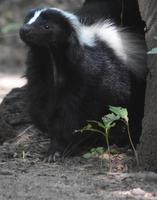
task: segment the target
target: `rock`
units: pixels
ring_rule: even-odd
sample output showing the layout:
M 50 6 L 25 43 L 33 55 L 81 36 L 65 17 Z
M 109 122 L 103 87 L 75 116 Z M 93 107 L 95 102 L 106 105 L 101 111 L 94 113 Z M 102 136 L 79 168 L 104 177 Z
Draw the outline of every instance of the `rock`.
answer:
M 25 86 L 21 88 L 17 88 L 13 89 L 9 94 L 8 93 L 2 102 L 0 106 L 0 141 L 1 143 L 8 139 L 10 139 L 16 136 L 17 136 L 20 131 L 21 130 L 30 125 L 31 125 L 31 120 L 29 115 L 27 111 L 26 95 L 26 88 Z

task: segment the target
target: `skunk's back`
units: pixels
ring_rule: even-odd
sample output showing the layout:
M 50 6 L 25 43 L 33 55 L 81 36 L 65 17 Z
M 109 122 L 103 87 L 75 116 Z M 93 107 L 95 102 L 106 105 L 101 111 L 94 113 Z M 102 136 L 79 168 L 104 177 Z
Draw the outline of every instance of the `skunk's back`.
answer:
M 113 52 L 116 57 L 122 62 L 123 66 L 127 68 L 127 70 L 128 70 L 133 73 L 135 77 L 142 79 L 146 78 L 147 71 L 146 62 L 146 49 L 145 42 L 143 38 L 140 34 L 135 34 L 130 32 L 123 28 L 117 26 L 109 20 L 104 20 L 106 21 L 101 21 L 89 26 L 85 25 L 80 25 L 80 27 L 76 29 L 77 34 L 81 45 L 87 46 L 91 48 L 94 48 L 101 43 L 109 47 Z

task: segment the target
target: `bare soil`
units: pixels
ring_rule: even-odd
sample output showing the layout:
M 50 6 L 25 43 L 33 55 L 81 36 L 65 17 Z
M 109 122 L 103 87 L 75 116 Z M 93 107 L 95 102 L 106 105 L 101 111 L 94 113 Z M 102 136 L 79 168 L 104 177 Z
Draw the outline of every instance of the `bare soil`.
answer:
M 81 156 L 68 158 L 63 158 L 59 161 L 55 163 L 48 163 L 44 160 L 49 143 L 49 140 L 42 135 L 36 134 L 37 132 L 33 126 L 29 126 L 16 137 L 4 143 L 0 147 L 0 199 L 5 200 L 41 200 L 57 200 L 61 199 L 68 200 L 79 200 L 83 199 L 90 200 L 134 200 L 132 199 L 141 200 L 157 200 L 157 174 L 149 172 L 150 173 L 139 172 L 134 160 L 134 157 L 130 149 L 119 148 L 117 154 L 111 156 L 111 164 L 109 161 L 109 155 L 104 153 L 100 156 L 95 156 L 89 159 L 85 159 Z
M 57 200 L 61 199 L 68 200 L 76 199 L 81 200 L 81 199 L 92 200 L 121 200 L 125 199 L 130 200 L 134 199 L 141 200 L 153 200 L 157 199 L 157 175 L 152 173 L 123 173 L 119 172 L 115 173 L 110 173 L 106 171 L 102 164 L 100 160 L 85 160 L 79 157 L 74 157 L 76 158 L 67 159 L 63 162 L 50 164 L 39 161 L 33 161 L 25 159 L 13 159 L 1 160 L 0 165 L 0 199 L 5 200 L 27 200 L 25 199 L 34 200 L 38 199 L 46 200 L 50 199 Z
M 22 130 L 17 137 L 5 142 L 0 145 L 0 199 L 5 200 L 58 200 L 62 199 L 67 200 L 80 200 L 84 199 L 88 200 L 134 200 L 132 199 L 141 200 L 157 200 L 157 174 L 152 173 L 138 172 L 138 168 L 133 164 L 134 157 L 131 151 L 126 149 L 121 149 L 118 154 L 112 156 L 111 168 L 109 172 L 109 159 L 107 154 L 89 159 L 82 158 L 82 156 L 70 158 L 66 158 L 59 162 L 55 163 L 46 163 L 43 159 L 49 145 L 49 140 L 40 135 L 36 135 L 37 131 L 32 125 Z M 20 87 L 25 81 L 17 74 L 11 74 L 5 70 L 5 73 L 1 73 L 0 86 L 0 95 L 1 99 L 14 87 Z
M 0 200 L 74 200 L 135 200 L 157 200 L 157 174 L 149 172 L 139 172 L 139 169 L 135 166 L 134 157 L 129 149 L 120 149 L 118 154 L 113 155 L 111 158 L 110 172 L 109 169 L 109 158 L 107 154 L 101 156 L 97 156 L 90 159 L 85 159 L 81 156 L 63 159 L 59 162 L 55 163 L 47 163 L 43 160 L 50 141 L 41 135 L 38 135 L 36 129 L 32 126 L 28 126 L 19 133 L 17 137 L 5 142 L 0 145 Z M 11 35 L 0 33 L 0 47 L 1 51 L 0 58 L 0 102 L 4 97 L 12 88 L 24 85 L 26 80 L 20 77 L 24 74 L 24 49 L 18 38 L 18 31 L 17 31 Z M 55 5 L 68 8 L 70 5 L 74 7 L 75 1 L 71 0 L 63 1 L 59 0 L 53 1 L 31 1 L 15 0 L 8 1 L 4 0 L 0 2 L 0 24 L 2 28 L 4 26 L 13 19 L 17 22 L 21 20 L 26 10 L 39 5 Z

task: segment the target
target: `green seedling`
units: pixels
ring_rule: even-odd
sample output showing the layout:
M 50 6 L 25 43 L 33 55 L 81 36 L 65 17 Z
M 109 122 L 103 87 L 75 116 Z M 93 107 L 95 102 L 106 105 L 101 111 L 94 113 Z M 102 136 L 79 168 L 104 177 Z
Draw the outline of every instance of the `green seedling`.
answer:
M 88 152 L 83 155 L 83 158 L 88 159 L 90 159 L 97 156 L 100 156 L 106 153 L 109 153 L 106 148 L 102 147 L 96 147 L 98 148 L 93 148 Z M 114 155 L 119 153 L 116 149 L 112 148 L 110 148 L 110 152 L 113 156 Z
M 128 112 L 126 108 L 118 107 L 109 106 L 109 110 L 114 113 L 118 118 L 119 116 L 119 120 L 123 121 L 125 124 L 127 128 L 127 131 L 129 139 L 132 149 L 133 149 L 137 164 L 138 166 L 139 164 L 139 162 L 137 153 L 131 137 L 130 131 L 129 124 Z
M 111 111 L 112 112 L 108 114 L 103 117 L 101 121 L 96 121 L 92 120 L 88 121 L 88 122 L 87 126 L 84 127 L 80 130 L 75 131 L 78 132 L 92 132 L 100 134 L 104 136 L 106 144 L 107 144 L 107 151 L 109 155 L 109 159 L 110 165 L 111 167 L 111 151 L 109 143 L 109 138 L 110 130 L 115 126 L 117 121 L 120 120 L 125 123 L 125 124 L 127 127 L 127 131 L 130 143 L 132 148 L 134 152 L 137 163 L 138 165 L 138 156 L 131 138 L 129 127 L 129 123 L 128 112 L 126 108 L 119 107 L 109 106 L 109 111 Z M 94 150 L 92 150 L 86 154 L 85 153 L 84 158 L 88 159 L 97 154 L 98 153 L 95 148 Z M 93 125 L 97 125 L 98 128 L 94 128 L 96 127 Z M 105 149 L 101 150 L 104 151 L 104 150 Z M 101 151 L 100 148 L 99 150 Z
M 99 156 L 105 153 L 106 151 L 107 150 L 103 147 L 98 147 L 96 148 L 92 148 L 90 151 L 83 155 L 83 158 L 88 159 L 92 158 L 96 156 Z

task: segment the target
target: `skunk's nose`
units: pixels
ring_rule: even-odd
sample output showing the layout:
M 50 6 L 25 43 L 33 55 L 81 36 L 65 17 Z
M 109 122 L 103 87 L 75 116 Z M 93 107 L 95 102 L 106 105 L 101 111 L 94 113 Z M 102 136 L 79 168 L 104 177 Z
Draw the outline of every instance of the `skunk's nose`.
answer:
M 28 35 L 29 37 L 29 33 L 30 34 L 32 29 L 30 25 L 23 25 L 25 26 L 21 27 L 20 32 L 19 31 L 21 39 L 25 40 L 27 37 Z

